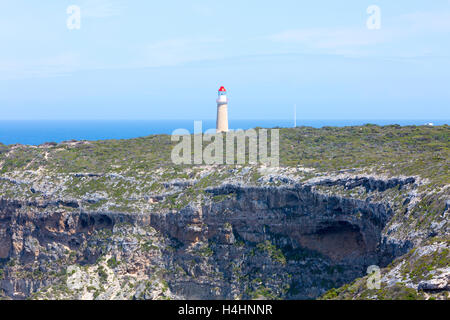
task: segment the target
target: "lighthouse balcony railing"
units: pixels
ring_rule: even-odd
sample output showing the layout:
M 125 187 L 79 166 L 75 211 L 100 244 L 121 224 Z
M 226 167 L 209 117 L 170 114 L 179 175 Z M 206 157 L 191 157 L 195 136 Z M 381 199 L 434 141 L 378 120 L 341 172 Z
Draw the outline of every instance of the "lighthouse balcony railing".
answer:
M 219 99 L 216 100 L 216 101 L 218 105 L 227 104 L 228 104 L 228 99 L 223 100 Z

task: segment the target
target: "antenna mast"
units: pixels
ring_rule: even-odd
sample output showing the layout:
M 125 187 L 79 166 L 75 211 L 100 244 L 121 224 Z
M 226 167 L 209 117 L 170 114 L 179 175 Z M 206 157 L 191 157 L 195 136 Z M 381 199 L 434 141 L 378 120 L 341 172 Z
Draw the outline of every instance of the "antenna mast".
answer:
M 296 116 L 297 116 L 296 111 L 296 104 L 294 104 L 294 128 L 297 127 Z

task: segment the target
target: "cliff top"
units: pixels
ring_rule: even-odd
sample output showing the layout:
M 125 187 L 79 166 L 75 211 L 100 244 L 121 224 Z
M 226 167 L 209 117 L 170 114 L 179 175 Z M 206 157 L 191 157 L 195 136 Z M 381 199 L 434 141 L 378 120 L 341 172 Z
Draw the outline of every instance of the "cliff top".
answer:
M 448 161 L 450 153 L 450 129 L 449 125 L 439 126 L 404 126 L 392 125 L 388 126 L 367 125 L 338 128 L 334 127 L 325 127 L 318 129 L 309 127 L 287 128 L 280 129 L 280 166 L 285 167 L 298 167 L 313 168 L 318 171 L 335 171 L 352 169 L 371 168 L 377 172 L 395 175 L 417 175 L 431 179 L 437 183 L 448 183 L 449 179 Z M 170 154 L 175 142 L 171 142 L 169 135 L 151 135 L 146 137 L 120 140 L 86 141 L 68 141 L 60 143 L 46 143 L 39 146 L 11 145 L 11 146 L 0 145 L 0 174 L 9 174 L 15 171 L 27 171 L 46 170 L 50 173 L 123 173 L 134 176 L 160 168 L 173 168 L 181 171 L 185 166 L 175 166 L 171 161 Z

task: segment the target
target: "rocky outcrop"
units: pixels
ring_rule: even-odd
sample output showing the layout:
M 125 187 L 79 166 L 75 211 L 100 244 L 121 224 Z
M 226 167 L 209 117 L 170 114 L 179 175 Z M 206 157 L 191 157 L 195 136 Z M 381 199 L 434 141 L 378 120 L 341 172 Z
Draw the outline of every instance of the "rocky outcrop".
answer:
M 420 282 L 418 288 L 418 290 L 429 291 L 437 291 L 450 290 L 450 272 L 448 271 L 444 274 L 440 275 L 440 276 L 433 279 L 428 280 Z
M 398 177 L 384 178 L 376 176 L 359 176 L 353 177 L 346 174 L 340 175 L 328 178 L 322 178 L 324 177 L 309 180 L 308 183 L 310 185 L 317 185 L 332 186 L 339 185 L 343 186 L 347 189 L 350 189 L 361 186 L 365 188 L 367 192 L 376 191 L 382 192 L 388 189 L 397 187 L 400 188 L 404 187 L 406 185 L 413 184 L 417 181 L 415 177 Z
M 120 291 L 120 283 L 131 274 L 137 275 L 135 281 L 142 281 L 158 274 L 158 284 L 152 292 L 144 291 L 150 285 L 136 282 L 137 289 L 130 293 L 134 298 L 157 297 L 163 293 L 174 298 L 224 299 L 264 297 L 268 298 L 309 299 L 315 298 L 330 288 L 340 286 L 364 275 L 369 265 L 384 266 L 412 247 L 412 241 L 392 239 L 383 231 L 394 214 L 393 202 L 387 201 L 372 201 L 370 195 L 360 199 L 337 194 L 327 194 L 315 188 L 319 186 L 343 186 L 347 189 L 362 187 L 369 192 L 382 192 L 392 188 L 401 188 L 415 183 L 415 178 L 397 178 L 386 180 L 360 177 L 346 180 L 342 178 L 313 180 L 303 183 L 292 183 L 282 186 L 252 186 L 237 184 L 226 184 L 205 189 L 206 200 L 192 203 L 180 210 L 164 210 L 156 212 L 126 213 L 95 211 L 86 212 L 76 200 L 65 199 L 41 201 L 0 200 L 0 258 L 3 268 L 0 285 L 4 296 L 12 298 L 25 298 L 35 293 L 47 290 L 63 280 L 53 275 L 67 271 L 67 265 L 93 266 L 104 256 L 123 261 L 123 265 L 110 271 L 114 279 L 101 297 L 111 298 L 113 287 Z M 195 182 L 182 183 L 175 181 L 173 185 L 184 187 L 192 186 Z M 92 274 L 77 274 L 76 279 L 92 278 Z M 123 224 L 134 226 L 125 230 L 117 227 Z M 77 298 L 93 296 L 86 292 Z M 150 245 L 145 237 L 154 237 Z M 152 228 L 157 233 L 151 233 L 145 228 Z M 101 268 L 109 268 L 104 262 Z M 28 275 L 20 278 L 17 274 Z

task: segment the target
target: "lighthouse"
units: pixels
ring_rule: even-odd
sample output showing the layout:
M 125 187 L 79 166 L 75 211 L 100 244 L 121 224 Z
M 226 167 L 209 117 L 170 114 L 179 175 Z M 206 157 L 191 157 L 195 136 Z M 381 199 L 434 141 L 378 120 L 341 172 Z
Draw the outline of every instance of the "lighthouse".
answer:
M 226 90 L 222 85 L 219 89 L 218 93 L 217 106 L 217 111 L 216 130 L 218 133 L 221 132 L 228 132 L 228 105 L 227 92 Z

